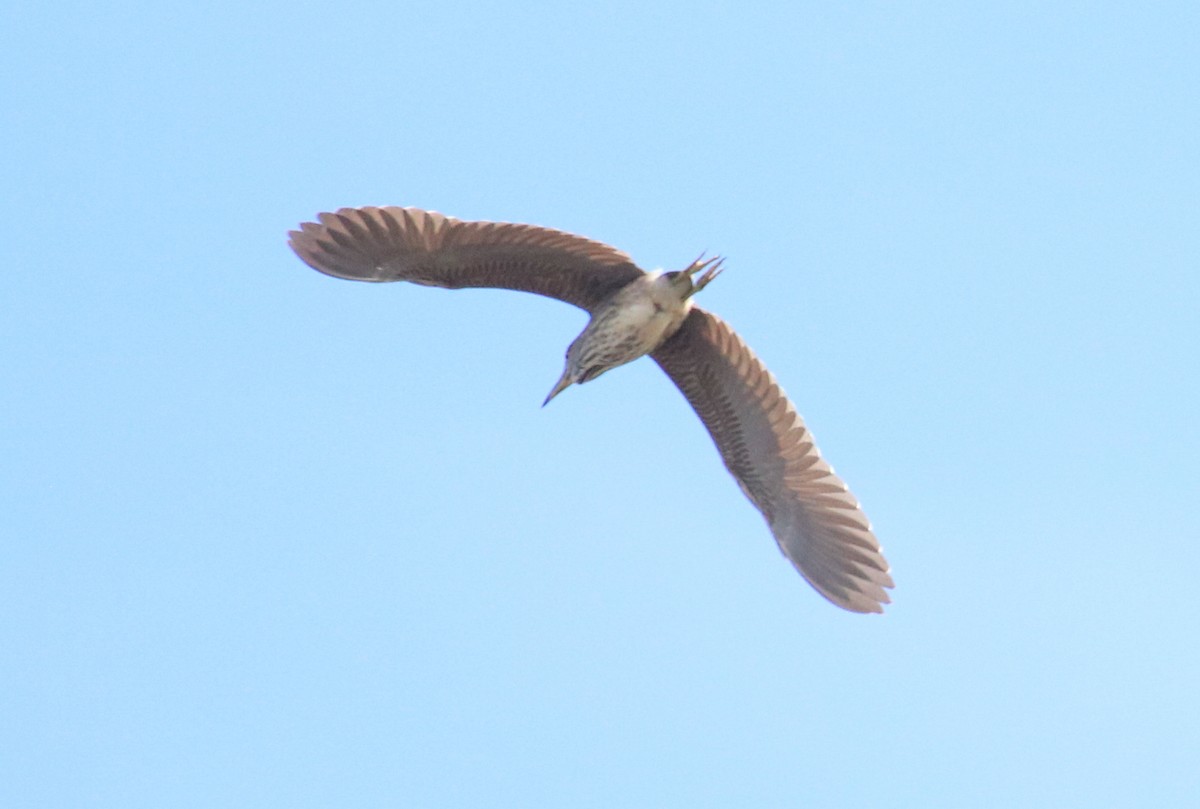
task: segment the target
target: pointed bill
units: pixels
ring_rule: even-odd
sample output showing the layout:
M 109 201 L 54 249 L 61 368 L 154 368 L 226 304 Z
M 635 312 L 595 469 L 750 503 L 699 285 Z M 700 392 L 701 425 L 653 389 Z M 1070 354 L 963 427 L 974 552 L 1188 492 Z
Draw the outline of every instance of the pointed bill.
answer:
M 542 404 L 543 408 L 554 398 L 565 389 L 571 385 L 575 381 L 571 378 L 569 368 L 564 371 L 562 375 Z

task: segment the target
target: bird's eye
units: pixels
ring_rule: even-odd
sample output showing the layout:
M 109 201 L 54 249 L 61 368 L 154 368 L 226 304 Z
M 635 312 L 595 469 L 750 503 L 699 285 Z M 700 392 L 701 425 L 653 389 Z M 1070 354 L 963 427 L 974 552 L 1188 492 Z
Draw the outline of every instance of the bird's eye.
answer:
M 671 271 L 666 273 L 665 272 L 665 277 L 669 280 L 673 280 L 681 274 L 679 271 Z

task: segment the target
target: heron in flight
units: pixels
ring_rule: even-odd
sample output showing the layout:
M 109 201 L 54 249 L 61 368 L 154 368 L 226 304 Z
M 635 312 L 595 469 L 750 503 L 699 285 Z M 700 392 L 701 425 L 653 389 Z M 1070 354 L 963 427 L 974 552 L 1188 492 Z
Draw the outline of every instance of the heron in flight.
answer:
M 461 220 L 416 208 L 367 207 L 322 214 L 290 234 L 290 246 L 303 261 L 320 272 L 343 279 L 374 282 L 405 281 L 448 289 L 491 287 L 536 293 L 576 305 L 591 314 L 589 323 L 567 350 L 565 368 L 545 402 L 573 384 L 588 382 L 611 369 L 648 354 L 677 385 L 709 431 L 724 462 L 746 496 L 764 516 L 782 552 L 813 587 L 835 605 L 854 612 L 881 612 L 893 583 L 886 560 L 859 503 L 820 454 L 808 429 L 769 371 L 724 320 L 694 304 L 692 297 L 720 274 L 721 259 L 697 260 L 680 272 L 645 272 L 623 251 L 579 236 L 530 225 Z

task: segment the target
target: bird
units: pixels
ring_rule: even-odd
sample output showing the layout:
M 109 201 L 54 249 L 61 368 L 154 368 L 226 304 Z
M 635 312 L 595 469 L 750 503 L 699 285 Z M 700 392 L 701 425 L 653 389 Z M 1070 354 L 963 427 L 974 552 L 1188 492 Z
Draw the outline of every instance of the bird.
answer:
M 331 277 L 366 282 L 405 282 L 441 288 L 499 288 L 528 292 L 564 301 L 590 313 L 589 323 L 567 349 L 564 369 L 542 406 L 572 385 L 590 382 L 609 370 L 649 355 L 677 386 L 709 432 L 724 463 L 746 497 L 760 511 L 783 554 L 816 591 L 837 606 L 856 613 L 881 613 L 894 584 L 888 563 L 862 507 L 817 449 L 810 431 L 774 377 L 727 322 L 695 304 L 693 298 L 723 271 L 723 259 L 699 257 L 681 271 L 643 270 L 623 250 L 580 236 L 536 225 L 462 220 L 420 208 L 371 206 L 327 212 L 289 232 L 289 246 L 305 264 Z

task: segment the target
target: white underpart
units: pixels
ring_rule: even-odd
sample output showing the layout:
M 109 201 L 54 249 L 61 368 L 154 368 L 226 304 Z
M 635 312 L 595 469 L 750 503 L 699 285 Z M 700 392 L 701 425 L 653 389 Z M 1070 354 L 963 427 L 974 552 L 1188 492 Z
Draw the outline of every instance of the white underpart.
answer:
M 622 305 L 615 317 L 614 325 L 617 330 L 639 336 L 642 353 L 649 353 L 662 343 L 665 337 L 677 330 L 693 306 L 690 298 L 681 299 L 679 293 L 664 279 L 662 271 L 655 271 L 636 281 L 620 294 Z

